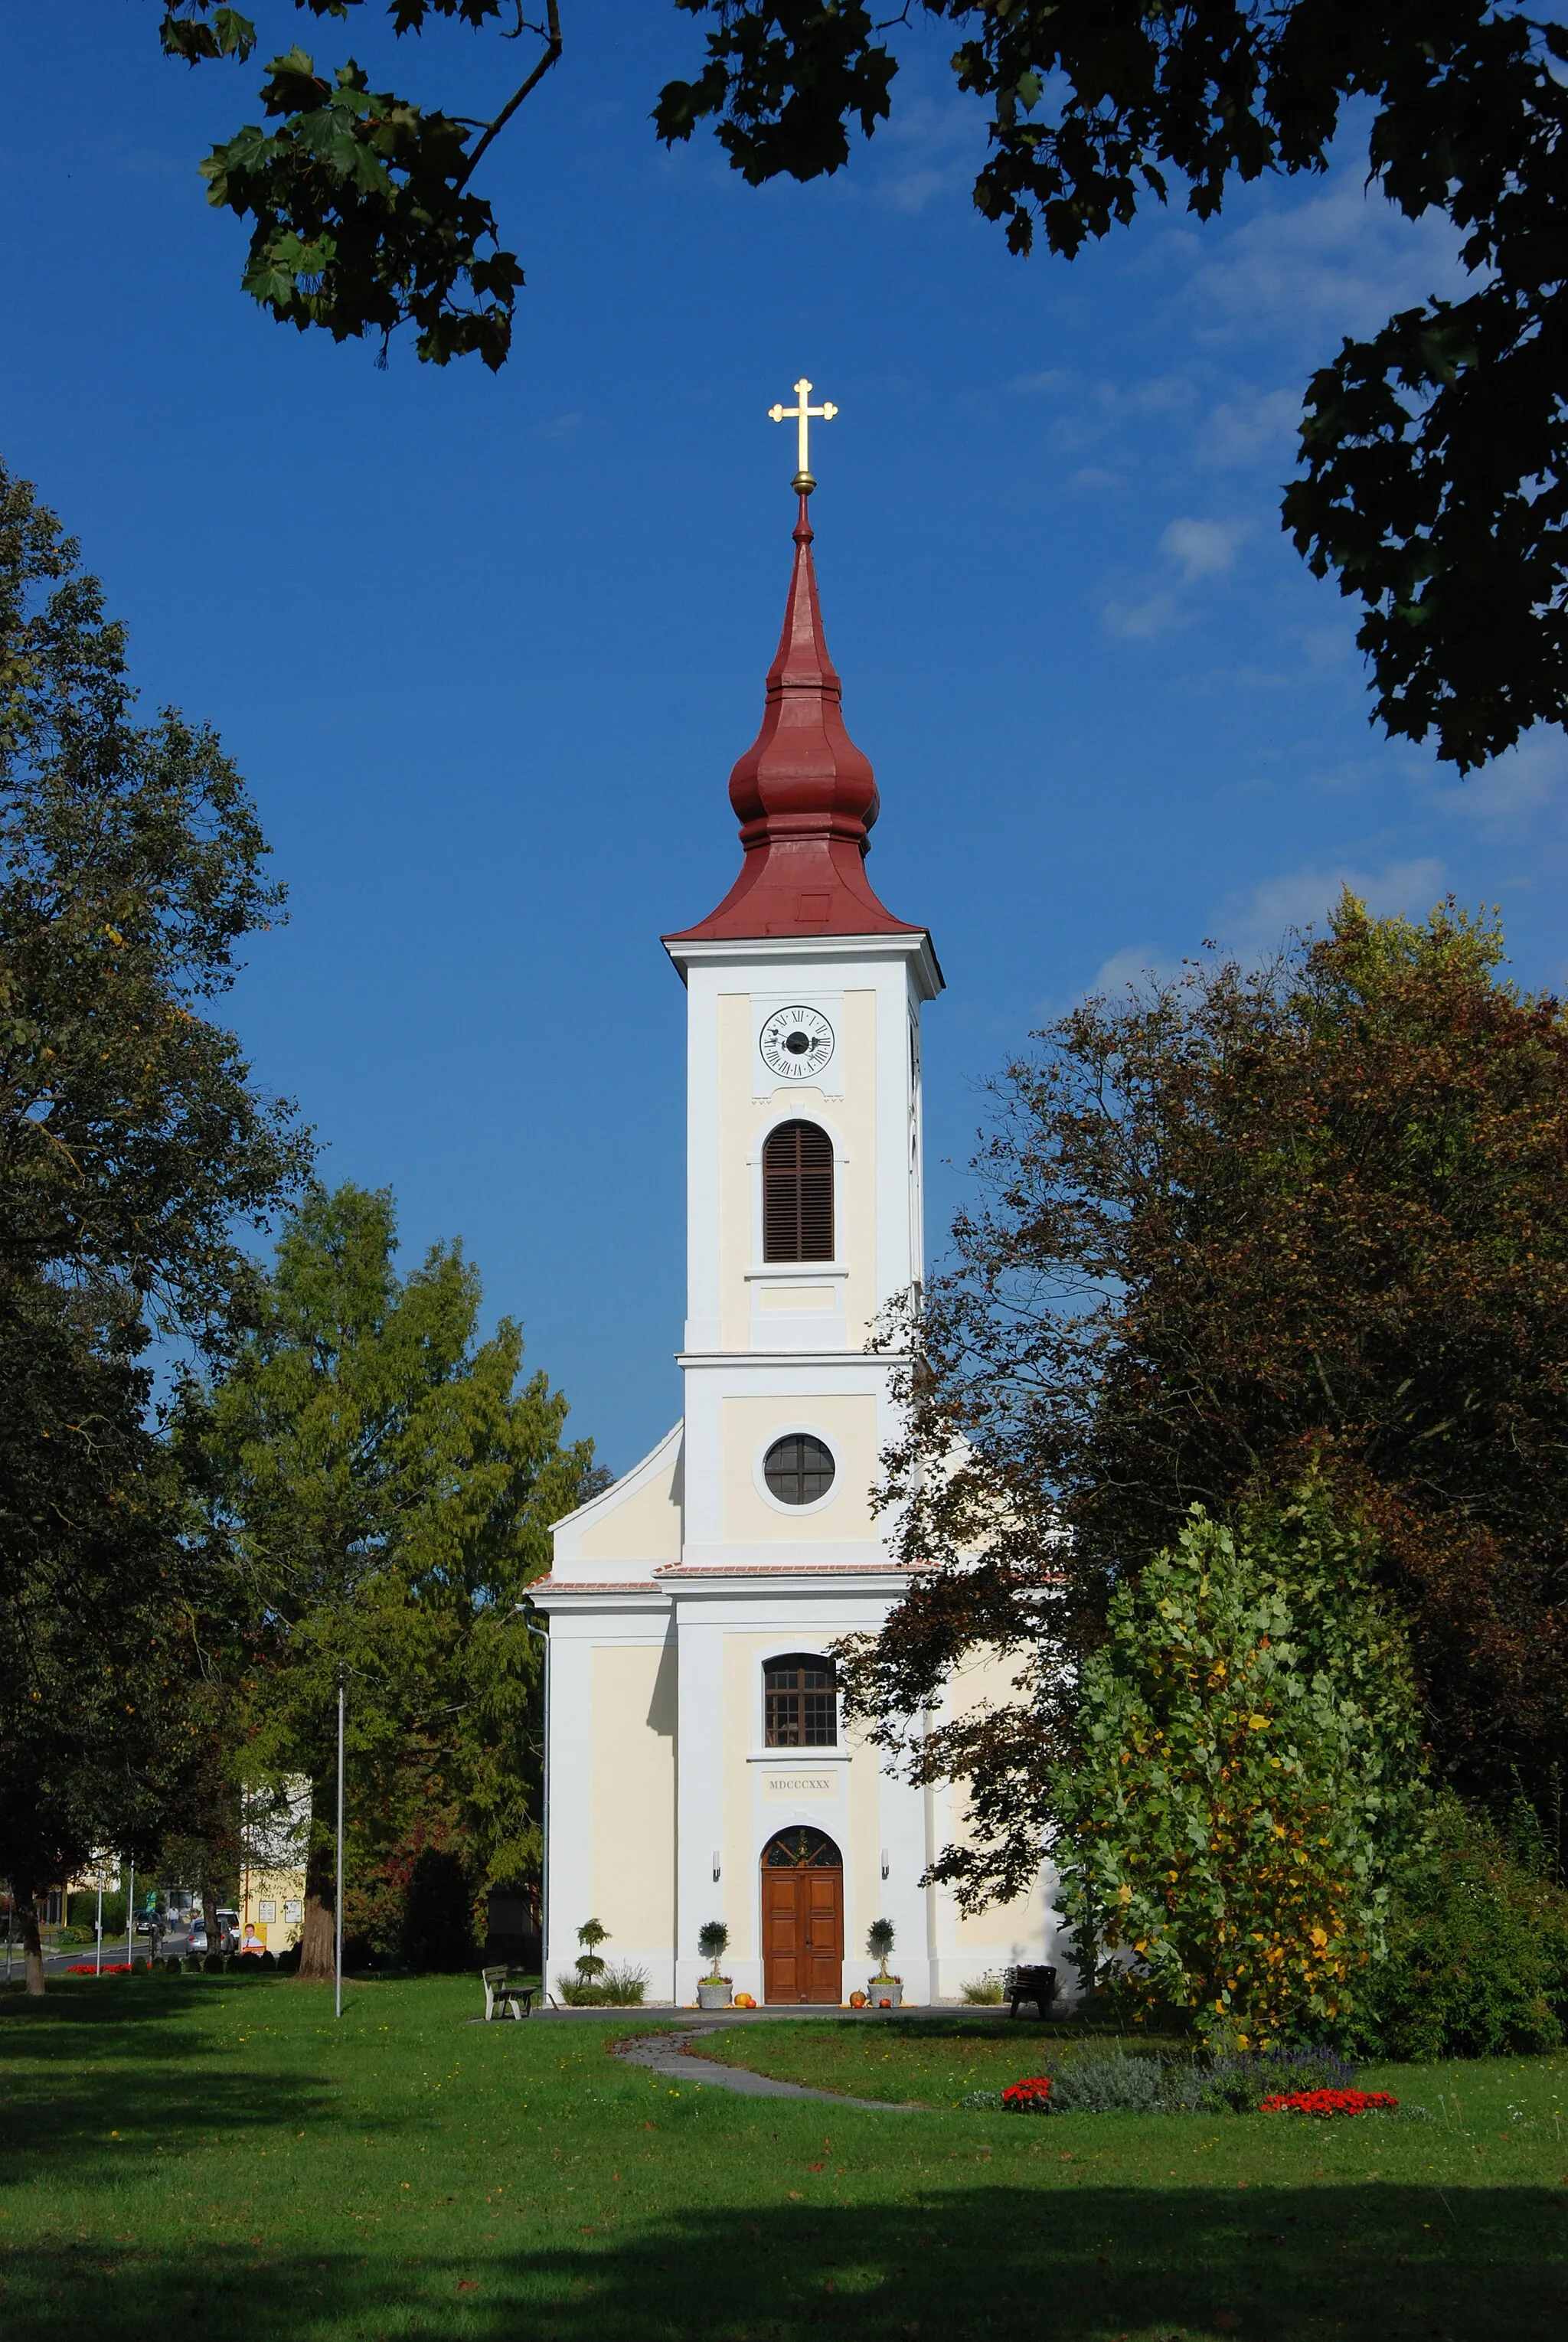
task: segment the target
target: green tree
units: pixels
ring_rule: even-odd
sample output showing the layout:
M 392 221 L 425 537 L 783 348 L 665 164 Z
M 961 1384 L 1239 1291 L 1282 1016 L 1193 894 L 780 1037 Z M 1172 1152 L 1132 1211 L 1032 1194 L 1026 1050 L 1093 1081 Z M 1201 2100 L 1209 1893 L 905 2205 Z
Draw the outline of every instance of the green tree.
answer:
M 285 1107 L 257 1096 L 235 1037 L 202 1012 L 232 980 L 240 939 L 276 917 L 282 891 L 264 875 L 265 846 L 243 786 L 215 736 L 169 709 L 150 727 L 135 723 L 123 627 L 105 617 L 101 589 L 31 487 L 0 469 L 0 1867 L 18 1895 L 33 1990 L 44 1988 L 32 1898 L 106 1845 L 149 1860 L 199 1771 L 199 1688 L 223 1591 L 180 1540 L 180 1491 L 149 1423 L 150 1376 L 142 1357 L 156 1331 L 221 1349 L 251 1281 L 235 1233 L 296 1185 L 308 1152 Z
M 907 1441 L 889 1460 L 914 1589 L 854 1671 L 853 1696 L 889 1741 L 977 1644 L 1013 1655 L 1018 1695 L 936 1730 L 918 1761 L 971 1784 L 975 1842 L 946 1856 L 943 1873 L 974 1897 L 1016 1893 L 1033 1875 L 1057 1767 L 1072 1744 L 1070 1680 L 1055 1658 L 1094 1649 L 1114 1591 L 1175 1540 L 1194 1501 L 1220 1518 L 1246 1496 L 1292 1485 L 1310 1459 L 1379 1539 L 1378 1572 L 1407 1622 L 1436 1769 L 1464 1792 L 1505 1805 L 1518 1779 L 1543 1813 L 1568 1750 L 1568 1028 L 1555 999 L 1521 995 L 1501 972 L 1501 935 L 1443 906 L 1424 923 L 1372 919 L 1347 896 L 1324 937 L 1301 939 L 1263 968 L 1205 961 L 1114 1000 L 1092 999 L 1039 1036 L 1040 1049 L 999 1076 L 980 1205 L 956 1223 L 956 1266 L 931 1286 L 915 1344 Z
M 1243 2047 L 1348 2032 L 1365 2002 L 1398 1886 L 1420 1855 L 1427 1808 L 1414 1690 L 1404 1637 L 1389 1604 L 1371 1586 L 1371 1539 L 1337 1524 L 1322 1485 L 1308 1481 L 1285 1505 L 1249 1506 L 1233 1526 L 1194 1509 L 1174 1542 L 1111 1598 L 1106 1640 L 1085 1659 L 1075 1692 L 1073 1753 L 1051 1787 L 1063 1914 L 1074 1928 L 1087 1979 L 1112 1983 L 1143 2012 L 1170 2007 Z
M 518 1386 L 522 1337 L 511 1320 L 478 1342 L 479 1280 L 456 1245 L 437 1246 L 406 1279 L 394 1273 L 395 1225 L 390 1195 L 345 1186 L 313 1189 L 281 1238 L 255 1331 L 218 1381 L 187 1394 L 185 1440 L 200 1448 L 213 1476 L 208 1512 L 214 1543 L 234 1552 L 253 1592 L 255 1658 L 244 1687 L 246 1768 L 259 1779 L 309 1776 L 313 1798 L 301 1975 L 331 1976 L 336 1688 L 341 1670 L 348 1687 L 348 1752 L 355 1805 L 379 1817 L 390 1844 L 401 1834 L 409 1797 L 432 1784 L 454 1803 L 477 1887 L 524 1875 L 537 1864 L 536 1643 L 514 1614 L 527 1584 L 549 1564 L 549 1524 L 574 1508 L 593 1479 L 591 1442 L 562 1443 L 566 1404 L 540 1374 Z
M 1232 188 L 1267 175 L 1321 174 L 1343 125 L 1367 135 L 1368 178 L 1413 219 L 1436 212 L 1453 222 L 1473 289 L 1403 312 L 1314 374 L 1307 387 L 1299 476 L 1285 491 L 1284 523 L 1313 568 L 1360 600 L 1378 719 L 1468 769 L 1568 708 L 1568 419 L 1562 387 L 1568 33 L 1508 0 L 924 0 L 881 17 L 860 0 L 674 0 L 682 12 L 711 20 L 701 69 L 661 92 L 653 119 L 666 143 L 711 122 L 732 164 L 751 184 L 832 174 L 849 159 L 852 128 L 869 139 L 892 112 L 900 38 L 916 15 L 953 27 L 956 86 L 986 108 L 989 149 L 972 195 L 1021 255 L 1037 237 L 1064 258 L 1176 192 L 1201 220 L 1218 215 Z M 507 357 L 521 269 L 470 184 L 482 157 L 563 53 L 556 0 L 531 25 L 517 0 L 384 0 L 396 35 L 456 18 L 479 34 L 534 38 L 528 68 L 484 121 L 459 118 L 371 88 L 355 60 L 323 70 L 297 45 L 273 59 L 261 92 L 269 128 L 248 125 L 203 164 L 210 200 L 254 222 L 245 287 L 277 318 L 343 337 L 414 325 L 420 357 L 438 363 L 474 351 L 494 368 Z M 165 48 L 190 63 L 253 54 L 255 23 L 221 0 L 172 0 L 162 19 Z M 295 11 L 346 18 L 366 0 L 294 0 Z
M 1446 1792 L 1437 1800 L 1427 1855 L 1403 1880 L 1390 1926 L 1388 1956 L 1372 1982 L 1362 2037 L 1382 2055 L 1424 2064 L 1458 2057 L 1493 2057 L 1560 2052 L 1568 2035 L 1568 1893 L 1541 1860 L 1523 1861 L 1489 1821 Z

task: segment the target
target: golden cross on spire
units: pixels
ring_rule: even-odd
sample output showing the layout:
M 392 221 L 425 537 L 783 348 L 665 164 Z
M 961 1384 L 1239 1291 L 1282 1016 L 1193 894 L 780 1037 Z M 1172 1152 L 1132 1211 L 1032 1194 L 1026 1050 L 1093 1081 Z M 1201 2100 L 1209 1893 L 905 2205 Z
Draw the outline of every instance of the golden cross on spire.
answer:
M 832 419 L 839 410 L 830 402 L 813 408 L 808 403 L 813 384 L 803 376 L 794 386 L 798 403 L 791 408 L 777 403 L 768 410 L 770 418 L 776 423 L 788 419 L 798 422 L 798 470 L 792 485 L 802 496 L 809 496 L 816 483 L 809 470 L 808 427 L 810 419 Z

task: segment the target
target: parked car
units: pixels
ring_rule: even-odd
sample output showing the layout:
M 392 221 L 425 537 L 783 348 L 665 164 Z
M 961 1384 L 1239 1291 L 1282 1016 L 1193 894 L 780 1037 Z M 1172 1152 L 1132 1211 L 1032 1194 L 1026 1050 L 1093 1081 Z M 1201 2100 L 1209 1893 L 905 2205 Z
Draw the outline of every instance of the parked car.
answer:
M 220 1907 L 216 1914 L 217 1928 L 216 1950 L 226 1953 L 237 1949 L 239 1941 L 238 1914 L 233 1908 Z M 205 1954 L 209 1948 L 208 1936 L 204 1915 L 195 1913 L 192 1919 L 187 1950 L 193 1955 Z

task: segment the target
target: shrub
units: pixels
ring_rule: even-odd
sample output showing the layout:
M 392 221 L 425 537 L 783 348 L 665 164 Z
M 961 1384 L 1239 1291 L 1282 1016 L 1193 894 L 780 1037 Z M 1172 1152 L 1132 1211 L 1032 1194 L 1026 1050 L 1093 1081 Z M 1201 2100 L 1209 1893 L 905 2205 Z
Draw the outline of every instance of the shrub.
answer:
M 265 1949 L 259 1957 L 257 1964 L 264 1972 L 275 1972 L 277 1966 L 277 1958 L 269 1949 Z
M 569 2006 L 606 2006 L 603 1981 L 606 1974 L 606 1963 L 598 1952 L 598 1946 L 609 1939 L 609 1931 L 594 1917 L 591 1917 L 576 1929 L 577 1940 L 583 1948 L 574 1963 L 574 1977 L 557 1977 L 557 1993 Z
M 612 1967 L 601 1960 L 596 1962 L 598 1973 L 592 1977 L 558 1975 L 555 1980 L 555 1995 L 564 2005 L 577 2007 L 622 2007 L 642 2005 L 648 1982 L 645 1973 L 634 1968 Z
M 1108 1640 L 1082 1667 L 1076 1756 L 1053 1781 L 1063 1911 L 1087 1952 L 1085 1983 L 1109 1983 L 1145 2017 L 1164 2005 L 1242 2048 L 1350 2027 L 1368 1968 L 1383 1951 L 1393 1877 L 1421 1844 L 1429 1807 L 1420 1757 L 1416 1705 L 1403 1632 L 1371 1583 L 1371 1535 L 1336 1522 L 1323 1484 L 1310 1477 L 1287 1502 L 1243 1506 L 1233 1527 L 1193 1508 L 1177 1541 L 1111 1599 Z
M 182 1972 L 183 1963 L 179 1956 L 169 1955 L 163 1959 L 163 1967 L 166 1975 L 177 1975 Z
M 1432 1851 L 1408 1874 L 1390 1932 L 1388 1954 L 1373 1979 L 1363 2037 L 1386 2057 L 1428 2063 L 1447 2057 L 1550 2052 L 1562 2047 L 1568 2028 L 1568 1893 L 1508 1851 L 1495 1828 L 1446 1793 L 1437 1802 Z
M 1003 2094 L 1000 2090 L 980 2088 L 964 2095 L 958 2102 L 960 2108 L 967 2110 L 1001 2111 L 1003 2105 Z
M 1175 2086 L 1182 2106 L 1203 2111 L 1250 2112 L 1257 2108 L 1265 2097 L 1287 2093 L 1316 2090 L 1344 2091 L 1353 2087 L 1357 2068 L 1332 2048 L 1322 2047 L 1255 2053 L 1239 2052 L 1222 2054 L 1209 2063 L 1195 2062 Z
M 225 1966 L 225 1958 L 223 1955 L 215 1951 L 210 1951 L 200 1959 L 203 1971 L 209 1974 L 223 1974 Z
M 963 1998 L 966 2004 L 976 2006 L 999 2006 L 1003 1998 L 1003 1980 L 994 1970 L 978 1978 L 969 1980 L 963 1986 Z
M 280 1973 L 297 1974 L 301 1959 L 301 1946 L 297 1943 L 286 1948 L 277 1956 L 277 1968 Z
M 866 1947 L 868 1955 L 879 1960 L 879 1974 L 886 1975 L 886 1962 L 894 1948 L 895 1937 L 894 1925 L 884 1917 L 873 1920 L 867 1931 Z
M 1129 2112 L 1148 2113 L 1171 2110 L 1164 2063 L 1155 2057 L 1130 2053 L 1119 2044 L 1106 2048 L 1077 2053 L 1055 2076 L 1051 2109 L 1059 2114 Z
M 729 1930 L 724 1922 L 715 1920 L 704 1924 L 698 1932 L 698 1947 L 701 1956 L 711 1963 L 710 1977 L 717 1981 L 719 1975 L 719 1963 L 729 1944 Z
M 453 1973 L 479 1966 L 479 1956 L 474 1935 L 471 1888 L 462 1862 L 455 1853 L 427 1847 L 415 1858 L 409 1877 L 402 1931 L 402 1955 L 406 1965 L 419 1973 Z

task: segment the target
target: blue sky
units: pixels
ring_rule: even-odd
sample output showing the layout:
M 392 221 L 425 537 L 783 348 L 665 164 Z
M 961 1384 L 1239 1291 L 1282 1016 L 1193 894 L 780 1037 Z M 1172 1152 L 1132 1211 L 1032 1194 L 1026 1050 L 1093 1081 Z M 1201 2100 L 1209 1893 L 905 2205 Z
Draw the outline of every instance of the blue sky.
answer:
M 852 734 L 875 764 L 884 807 L 870 868 L 891 909 L 932 926 L 951 987 L 925 1019 L 934 1252 L 964 1183 L 987 1074 L 1075 996 L 1217 940 L 1253 952 L 1321 913 L 1347 877 L 1380 909 L 1425 910 L 1443 893 L 1501 906 L 1520 980 L 1563 984 L 1564 744 L 1544 734 L 1468 783 L 1371 729 L 1351 607 L 1305 572 L 1277 525 L 1303 383 L 1342 337 L 1453 281 L 1451 239 L 1364 198 L 1353 142 L 1327 180 L 1251 190 L 1215 228 L 1167 211 L 1076 261 L 1014 261 L 967 199 L 984 132 L 944 73 L 942 41 L 912 40 L 893 125 L 832 182 L 748 191 L 709 141 L 666 155 L 645 118 L 663 80 L 693 65 L 699 35 L 662 0 L 566 7 L 567 55 L 496 151 L 484 185 L 527 271 L 513 362 L 499 377 L 297 337 L 239 295 L 242 225 L 205 206 L 196 161 L 256 108 L 256 65 L 190 73 L 159 57 L 154 0 L 76 0 L 65 42 L 55 10 L 6 11 L 9 112 L 0 149 L 0 451 L 64 515 L 126 621 L 145 699 L 212 720 L 251 784 L 291 896 L 291 924 L 258 942 L 231 1006 L 262 1082 L 296 1098 L 324 1143 L 323 1174 L 395 1188 L 407 1255 L 456 1234 L 610 1465 L 625 1466 L 674 1419 L 682 1304 L 683 993 L 656 938 L 712 908 L 738 866 L 726 776 L 754 731 L 788 573 L 794 435 L 765 418 L 803 370 L 841 409 L 815 455 L 818 575 Z M 263 43 L 359 55 L 427 101 L 479 112 L 516 56 L 454 34 L 393 45 L 260 0 Z

